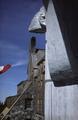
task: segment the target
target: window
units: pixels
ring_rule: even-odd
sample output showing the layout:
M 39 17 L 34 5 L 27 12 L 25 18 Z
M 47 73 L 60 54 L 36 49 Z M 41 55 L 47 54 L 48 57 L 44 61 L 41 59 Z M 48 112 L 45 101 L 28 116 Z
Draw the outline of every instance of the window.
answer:
M 32 99 L 30 98 L 26 98 L 25 101 L 25 109 L 30 108 L 31 108 L 31 103 Z

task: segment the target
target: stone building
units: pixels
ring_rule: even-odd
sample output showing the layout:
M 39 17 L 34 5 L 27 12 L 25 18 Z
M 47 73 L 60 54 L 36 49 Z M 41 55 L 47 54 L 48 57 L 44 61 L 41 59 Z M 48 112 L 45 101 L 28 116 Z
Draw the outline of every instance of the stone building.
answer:
M 31 40 L 30 53 L 30 60 L 29 64 L 30 62 L 29 67 L 29 72 L 30 70 L 29 75 L 29 80 L 30 78 L 33 82 L 33 98 L 34 102 L 33 100 L 34 104 L 33 102 L 34 106 L 34 115 L 39 118 L 36 119 L 41 119 L 39 120 L 43 119 L 44 113 L 44 82 L 45 70 L 44 66 L 45 68 L 45 58 L 44 49 L 40 49 L 36 48 L 36 40 L 33 36 Z
M 6 107 L 2 113 L 1 114 L 2 117 L 1 120 L 43 120 L 44 116 L 44 73 L 45 75 L 44 67 L 45 61 L 44 57 L 45 57 L 44 53 L 44 49 L 40 49 L 36 48 L 36 41 L 34 37 L 32 37 L 30 46 L 29 57 L 28 74 L 28 80 L 22 81 L 17 85 L 17 94 L 15 96 L 11 96 L 7 97 L 5 101 Z

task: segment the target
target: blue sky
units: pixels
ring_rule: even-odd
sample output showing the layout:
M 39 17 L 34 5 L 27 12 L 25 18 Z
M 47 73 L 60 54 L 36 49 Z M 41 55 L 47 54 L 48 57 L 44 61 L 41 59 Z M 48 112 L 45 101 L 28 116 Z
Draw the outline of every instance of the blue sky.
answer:
M 36 36 L 37 40 L 37 47 L 44 48 L 45 45 L 43 44 L 45 43 L 44 38 L 44 34 L 37 34 L 29 33 L 28 31 L 28 27 L 32 19 L 35 14 L 39 9 L 42 5 L 42 0 L 0 0 L 0 66 L 10 63 L 9 64 L 15 65 L 18 64 L 17 66 L 13 67 L 3 74 L 0 75 L 0 100 L 3 101 L 4 101 L 5 97 L 13 95 L 17 94 L 16 93 L 16 86 L 20 81 L 28 79 L 27 78 L 27 71 L 28 57 L 29 41 L 32 36 Z

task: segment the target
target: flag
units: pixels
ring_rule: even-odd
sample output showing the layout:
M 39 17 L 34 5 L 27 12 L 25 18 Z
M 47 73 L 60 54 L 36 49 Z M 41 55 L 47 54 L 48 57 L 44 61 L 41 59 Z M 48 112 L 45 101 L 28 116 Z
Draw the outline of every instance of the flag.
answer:
M 4 66 L 0 66 L 0 74 L 4 73 L 5 72 L 11 68 L 11 66 L 12 65 L 8 64 Z

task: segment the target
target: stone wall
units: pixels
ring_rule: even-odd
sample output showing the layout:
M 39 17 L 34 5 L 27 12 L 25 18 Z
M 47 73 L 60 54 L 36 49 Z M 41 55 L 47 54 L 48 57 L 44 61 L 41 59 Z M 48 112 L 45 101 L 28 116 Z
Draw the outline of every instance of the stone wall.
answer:
M 32 79 L 34 88 L 33 89 L 33 93 L 34 93 L 33 95 L 34 99 L 33 97 L 34 103 L 33 102 L 34 106 L 34 114 L 36 115 L 37 114 L 43 116 L 44 116 L 44 83 L 45 69 L 45 57 L 44 50 L 42 49 L 36 49 L 35 46 L 33 50 L 31 47 L 31 54 L 30 55 L 31 61 L 30 65 L 31 63 L 30 70 L 30 79 Z M 41 119 L 40 117 L 39 119 Z

